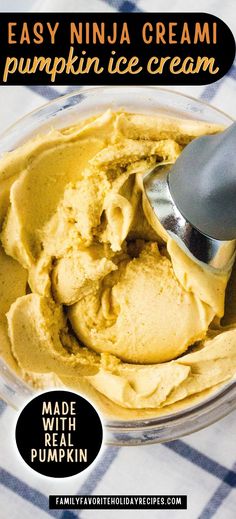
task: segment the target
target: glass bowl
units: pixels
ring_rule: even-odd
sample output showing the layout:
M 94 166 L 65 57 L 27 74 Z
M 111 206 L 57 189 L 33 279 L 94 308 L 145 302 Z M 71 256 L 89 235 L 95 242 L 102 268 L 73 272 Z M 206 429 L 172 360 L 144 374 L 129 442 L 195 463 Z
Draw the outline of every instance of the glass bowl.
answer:
M 77 92 L 60 97 L 25 116 L 3 133 L 0 138 L 0 153 L 12 150 L 34 135 L 39 133 L 48 131 L 51 127 L 60 128 L 74 124 L 78 119 L 82 119 L 103 111 L 109 108 L 114 109 L 123 108 L 134 112 L 153 113 L 153 111 L 166 115 L 202 120 L 213 123 L 228 125 L 232 122 L 232 118 L 219 110 L 203 102 L 170 90 L 153 87 L 98 87 L 94 88 L 84 88 Z M 149 419 L 143 419 L 127 421 L 115 420 L 105 420 L 106 436 L 106 443 L 114 445 L 137 445 L 170 441 L 199 430 L 213 423 L 223 417 L 236 408 L 236 381 L 231 381 L 209 395 L 203 400 L 185 409 Z M 34 389 L 26 384 L 13 373 L 4 362 L 0 360 L 0 397 L 10 405 L 17 409 L 36 393 Z

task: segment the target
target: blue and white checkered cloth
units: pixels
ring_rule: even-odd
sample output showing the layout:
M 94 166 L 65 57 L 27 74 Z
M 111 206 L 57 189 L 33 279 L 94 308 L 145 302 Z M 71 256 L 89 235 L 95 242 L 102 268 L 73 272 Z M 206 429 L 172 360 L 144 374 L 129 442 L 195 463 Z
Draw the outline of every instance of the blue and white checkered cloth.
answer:
M 131 519 L 152 518 L 164 519 L 168 516 L 172 519 L 236 519 L 236 417 L 234 413 L 209 428 L 185 438 L 161 445 L 156 445 L 141 447 L 106 447 L 98 462 L 84 473 L 68 480 L 49 480 L 33 472 L 23 463 L 19 462 L 15 451 L 14 442 L 15 411 L 0 402 L 0 519 L 47 519 L 54 517 L 61 519 L 119 518 L 125 514 Z M 139 11 L 156 12 L 184 12 L 188 11 L 209 12 L 222 18 L 236 35 L 236 21 L 235 0 L 198 0 L 198 3 L 188 0 L 104 0 L 34 0 L 0 0 L 0 12 L 8 11 L 75 12 L 91 11 L 112 12 L 116 11 L 131 12 Z M 94 493 L 103 495 L 122 494 L 148 495 L 165 494 L 188 494 L 188 511 L 121 511 L 117 510 L 97 511 L 48 511 L 48 494 L 76 494 L 90 495 Z M 5 87 L 0 87 L 0 131 L 13 122 L 19 117 L 44 103 L 73 89 L 64 87 Z M 228 113 L 236 119 L 236 66 L 234 65 L 226 76 L 215 84 L 204 87 L 183 87 L 176 90 L 207 101 Z

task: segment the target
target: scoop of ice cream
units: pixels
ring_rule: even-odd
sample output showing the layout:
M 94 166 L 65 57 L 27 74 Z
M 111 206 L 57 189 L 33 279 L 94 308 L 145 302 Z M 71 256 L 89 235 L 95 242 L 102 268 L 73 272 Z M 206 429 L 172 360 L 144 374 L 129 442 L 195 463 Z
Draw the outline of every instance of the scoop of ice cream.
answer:
M 214 315 L 214 311 L 193 293 L 184 289 L 175 276 L 170 259 L 160 253 L 156 243 L 149 243 L 143 247 L 137 258 L 130 259 L 118 265 L 118 271 L 111 275 L 106 277 L 101 288 L 94 293 L 83 298 L 70 308 L 69 316 L 73 329 L 81 341 L 96 351 L 112 353 L 125 361 L 143 363 L 150 363 L 163 362 L 174 358 L 183 353 L 189 345 L 203 338 Z
M 63 344 L 63 334 L 67 334 L 66 321 L 61 308 L 51 301 L 36 294 L 30 294 L 19 298 L 12 305 L 7 315 L 9 328 L 9 334 L 12 345 L 12 351 L 14 356 L 18 362 L 25 370 L 42 373 L 53 372 L 58 374 L 77 375 L 77 376 L 94 374 L 97 370 L 98 363 L 95 355 L 78 347 L 76 353 L 67 351 Z M 27 342 L 27 350 L 25 347 L 25 342 Z
M 52 287 L 54 298 L 57 302 L 70 305 L 85 297 L 99 287 L 99 281 L 112 271 L 116 270 L 116 266 L 110 259 L 106 258 L 104 248 L 98 244 L 97 246 L 93 246 L 83 249 L 78 249 L 78 251 L 73 254 L 63 257 L 57 261 L 52 270 Z

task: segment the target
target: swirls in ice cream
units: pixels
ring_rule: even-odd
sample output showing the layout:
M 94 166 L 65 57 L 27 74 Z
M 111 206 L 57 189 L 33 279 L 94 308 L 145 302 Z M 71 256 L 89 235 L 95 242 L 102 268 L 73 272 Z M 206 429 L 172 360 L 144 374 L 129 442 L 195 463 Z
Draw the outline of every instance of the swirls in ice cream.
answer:
M 225 314 L 225 294 L 231 271 L 209 271 L 194 263 L 165 232 L 150 210 L 143 189 L 143 176 L 148 169 L 158 164 L 174 163 L 184 147 L 196 137 L 221 131 L 221 127 L 198 121 L 170 118 L 155 114 L 136 114 L 110 110 L 67 128 L 36 136 L 0 160 L 1 247 L 0 265 L 0 335 L 2 355 L 18 374 L 31 383 L 43 387 L 54 384 L 64 384 L 90 395 L 106 415 L 121 418 L 151 416 L 168 411 L 179 405 L 187 405 L 234 376 L 236 371 L 236 332 L 232 315 L 229 323 Z

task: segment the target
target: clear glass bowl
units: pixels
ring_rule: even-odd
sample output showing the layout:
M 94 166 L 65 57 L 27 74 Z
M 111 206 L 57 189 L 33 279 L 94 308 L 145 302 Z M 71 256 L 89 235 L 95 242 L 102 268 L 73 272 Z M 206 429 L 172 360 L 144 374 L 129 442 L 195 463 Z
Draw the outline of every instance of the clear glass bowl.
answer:
M 232 122 L 232 118 L 219 110 L 205 103 L 170 90 L 153 87 L 95 87 L 81 90 L 59 98 L 47 104 L 25 116 L 1 135 L 0 140 L 0 153 L 14 149 L 35 134 L 48 131 L 51 127 L 60 128 L 68 126 L 83 118 L 99 113 L 109 108 L 115 109 L 122 108 L 135 112 L 151 113 L 156 112 L 163 114 L 186 118 L 203 120 L 213 123 L 228 125 Z M 236 381 L 231 381 L 199 403 L 180 411 L 150 419 L 125 421 L 114 420 L 105 422 L 106 430 L 106 443 L 116 445 L 132 445 L 163 442 L 172 440 L 199 430 L 213 423 L 223 417 L 236 408 Z M 34 394 L 34 390 L 28 386 L 13 373 L 4 362 L 0 360 L 0 397 L 13 407 L 19 408 Z

